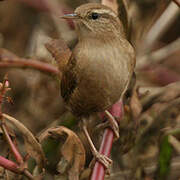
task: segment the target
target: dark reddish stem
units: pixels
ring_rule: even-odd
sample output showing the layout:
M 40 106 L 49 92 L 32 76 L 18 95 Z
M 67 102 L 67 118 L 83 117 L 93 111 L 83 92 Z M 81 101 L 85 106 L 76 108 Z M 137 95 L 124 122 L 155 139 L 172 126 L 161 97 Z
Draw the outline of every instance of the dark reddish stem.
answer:
M 104 133 L 100 148 L 99 152 L 102 154 L 107 156 L 108 157 L 109 157 L 111 152 L 114 136 L 114 134 L 112 130 L 113 129 L 107 128 Z M 92 173 L 91 180 L 104 180 L 105 172 L 105 168 L 102 164 L 97 161 L 95 164 L 94 168 Z M 123 115 L 123 105 L 122 101 L 120 101 L 113 105 L 109 111 L 110 113 L 111 111 L 112 116 L 117 118 L 118 122 L 122 119 Z M 103 114 L 102 113 L 102 118 L 106 117 Z
M 5 58 L 7 59 L 5 61 L 1 61 L 0 64 L 0 69 L 1 67 L 4 68 L 12 67 L 25 68 L 30 68 L 38 70 L 46 73 L 50 73 L 56 75 L 60 74 L 59 73 L 59 72 L 58 68 L 50 64 L 41 62 L 40 61 L 24 59 L 23 58 L 19 59 L 13 59 L 13 60 Z
M 4 167 L 4 168 L 9 170 L 15 173 L 19 173 L 17 174 L 21 173 L 20 168 L 17 164 L 12 161 L 5 158 L 1 156 L 0 157 L 0 166 Z
M 22 157 L 17 148 L 12 141 L 12 140 L 9 135 L 7 131 L 6 127 L 3 123 L 2 126 L 1 126 L 5 136 L 12 152 L 15 158 L 19 165 L 22 165 L 24 162 Z
M 2 87 L 0 87 L 0 120 L 2 120 L 2 109 L 3 99 L 5 95 L 6 91 L 6 85 L 8 81 L 7 78 L 7 73 L 4 78 L 4 80 L 2 84 Z
M 145 73 L 146 77 L 147 78 L 148 78 L 152 81 L 161 85 L 167 85 L 167 84 L 175 82 L 180 81 L 180 75 L 176 72 L 162 65 L 157 65 L 157 64 L 155 65 L 151 64 L 153 65 L 148 65 L 143 67 L 143 68 L 140 69 L 141 72 Z
M 4 120 L 2 116 L 2 106 L 3 98 L 5 98 L 5 94 L 8 88 L 8 79 L 7 75 L 5 75 L 4 80 L 2 86 L 0 90 L 0 111 L 1 117 L 0 115 L 1 127 L 7 141 L 14 156 L 18 163 L 18 164 L 22 165 L 20 164 L 23 164 L 23 159 L 21 155 L 12 141 L 12 140 L 7 130 Z
M 108 158 L 110 155 L 110 154 L 112 146 L 114 135 L 113 131 L 111 129 L 107 128 L 104 133 L 102 142 L 100 148 L 99 152 L 102 154 L 106 155 Z M 91 178 L 91 180 L 104 180 L 105 173 L 105 169 L 103 165 L 101 163 L 97 162 L 95 164 Z
M 0 157 L 0 166 L 4 167 L 6 169 L 11 171 L 12 172 L 19 174 L 24 174 L 28 179 L 33 180 L 34 178 L 31 174 L 27 169 L 21 169 L 20 166 L 19 166 L 15 163 L 12 161 L 5 158 L 1 156 Z

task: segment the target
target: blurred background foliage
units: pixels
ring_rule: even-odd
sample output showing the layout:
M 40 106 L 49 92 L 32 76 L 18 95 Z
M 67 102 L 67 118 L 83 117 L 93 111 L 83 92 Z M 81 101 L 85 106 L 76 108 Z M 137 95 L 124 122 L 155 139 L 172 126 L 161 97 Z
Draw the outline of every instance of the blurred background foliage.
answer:
M 180 85 L 178 81 L 180 81 L 180 43 L 174 47 L 178 50 L 168 54 L 164 56 L 160 53 L 160 58 L 156 56 L 155 61 L 151 53 L 170 44 L 179 38 L 180 32 L 180 13 L 174 15 L 166 27 L 150 48 L 147 44 L 144 44 L 148 33 L 152 30 L 153 25 L 172 2 L 165 0 L 127 0 L 125 4 L 127 18 L 126 23 L 128 27 L 128 37 L 135 48 L 137 53 L 136 81 L 137 95 L 142 107 L 139 114 L 135 117 L 132 113 L 130 103 L 128 99 L 124 118 L 120 126 L 120 139 L 113 146 L 112 158 L 114 161 L 112 169 L 112 174 L 106 179 L 144 179 L 148 180 L 153 179 L 166 179 L 175 180 L 180 178 L 180 154 L 168 140 L 169 136 L 173 135 L 177 141 L 180 137 L 179 131 L 180 125 Z M 50 54 L 43 45 L 52 38 L 63 38 L 70 48 L 73 48 L 77 41 L 77 37 L 72 22 L 63 21 L 57 17 L 63 14 L 72 12 L 79 5 L 89 2 L 101 2 L 97 0 L 49 0 L 45 0 L 18 0 L 14 1 L 8 0 L 0 1 L 0 48 L 5 48 L 20 57 L 36 59 L 43 62 L 47 62 L 56 66 L 55 62 Z M 78 124 L 78 120 L 70 113 L 66 111 L 60 94 L 59 81 L 53 76 L 32 69 L 10 68 L 6 68 L 0 67 L 0 83 L 7 72 L 11 90 L 8 95 L 12 98 L 12 105 L 4 101 L 3 112 L 11 115 L 19 120 L 37 136 L 45 129 L 59 125 L 63 125 L 73 130 L 81 138 L 86 150 L 86 164 L 85 168 L 87 168 L 92 156 L 81 131 Z M 101 133 L 93 131 L 95 125 L 99 123 L 98 117 L 95 117 L 89 121 L 89 130 L 96 144 L 100 141 L 97 136 L 101 137 Z M 126 14 L 121 14 L 121 4 L 123 1 L 118 0 L 120 17 L 124 20 Z M 51 166 L 47 179 L 52 179 L 52 168 Z M 53 4 L 58 5 L 54 10 L 55 14 L 52 14 L 53 8 L 49 8 Z M 0 147 L 0 152 L 4 153 L 5 149 Z M 138 104 L 134 110 L 139 110 Z M 2 139 L 1 145 L 5 146 Z M 162 21 L 166 21 L 165 17 Z M 140 62 L 143 61 L 143 66 Z M 56 166 L 52 163 L 53 167 Z

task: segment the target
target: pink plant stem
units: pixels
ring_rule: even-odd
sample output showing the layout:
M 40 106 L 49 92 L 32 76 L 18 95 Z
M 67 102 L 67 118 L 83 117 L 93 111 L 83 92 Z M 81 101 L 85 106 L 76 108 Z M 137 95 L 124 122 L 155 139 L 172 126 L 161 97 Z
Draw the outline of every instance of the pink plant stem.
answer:
M 146 77 L 150 79 L 151 81 L 163 86 L 174 82 L 180 81 L 180 75 L 176 72 L 162 65 L 155 65 L 151 64 L 153 65 L 148 65 L 143 67 L 139 70 L 144 73 Z
M 110 154 L 112 146 L 114 135 L 113 131 L 109 128 L 107 128 L 104 133 L 102 142 L 100 148 L 99 152 L 102 154 L 107 156 L 108 158 L 110 155 Z M 101 163 L 97 162 L 95 164 L 91 178 L 91 180 L 104 180 L 105 173 L 105 169 L 103 165 Z
M 104 155 L 108 157 L 109 157 L 111 152 L 114 136 L 114 134 L 112 130 L 113 129 L 107 128 L 104 133 L 100 148 L 99 152 Z M 95 166 L 94 166 L 91 178 L 91 180 L 104 180 L 105 172 L 105 168 L 102 164 L 97 161 L 96 160 Z M 109 111 L 112 115 L 114 118 L 115 116 L 118 122 L 122 119 L 123 115 L 123 104 L 121 100 L 113 105 Z M 103 119 L 105 117 L 104 114 L 101 114 Z
M 15 158 L 19 165 L 22 165 L 24 163 L 23 160 L 23 159 L 17 148 L 12 141 L 8 133 L 5 125 L 3 123 L 2 126 L 1 126 L 6 138 L 12 152 Z
M 5 59 L 7 60 L 3 62 L 0 62 L 0 68 L 16 67 L 17 68 L 30 68 L 38 70 L 46 73 L 50 73 L 56 75 L 60 74 L 59 73 L 59 69 L 54 66 L 50 64 L 41 62 L 39 61 L 33 60 L 29 60 L 21 58 L 22 59 L 16 59 L 10 60 L 12 59 Z
M 15 173 L 21 173 L 20 169 L 18 165 L 12 161 L 5 158 L 1 156 L 0 157 L 0 166 L 4 167 L 4 168 L 9 170 Z

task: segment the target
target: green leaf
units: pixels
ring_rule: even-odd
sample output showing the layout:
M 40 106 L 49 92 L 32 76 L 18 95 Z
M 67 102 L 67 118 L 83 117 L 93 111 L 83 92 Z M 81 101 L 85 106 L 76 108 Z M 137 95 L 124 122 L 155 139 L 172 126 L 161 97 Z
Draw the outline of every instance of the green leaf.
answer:
M 154 179 L 159 180 L 165 180 L 167 177 L 170 170 L 170 163 L 172 155 L 172 147 L 168 141 L 168 136 L 165 136 L 162 141 L 161 145 L 160 146 L 160 150 L 158 164 L 158 168 L 156 174 L 156 178 Z

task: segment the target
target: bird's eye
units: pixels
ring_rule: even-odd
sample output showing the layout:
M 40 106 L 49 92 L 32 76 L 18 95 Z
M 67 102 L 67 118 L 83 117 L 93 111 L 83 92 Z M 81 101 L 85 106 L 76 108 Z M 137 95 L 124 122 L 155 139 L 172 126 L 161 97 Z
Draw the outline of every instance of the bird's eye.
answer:
M 100 15 L 99 14 L 94 12 L 94 13 L 91 14 L 91 18 L 94 20 L 98 19 Z

